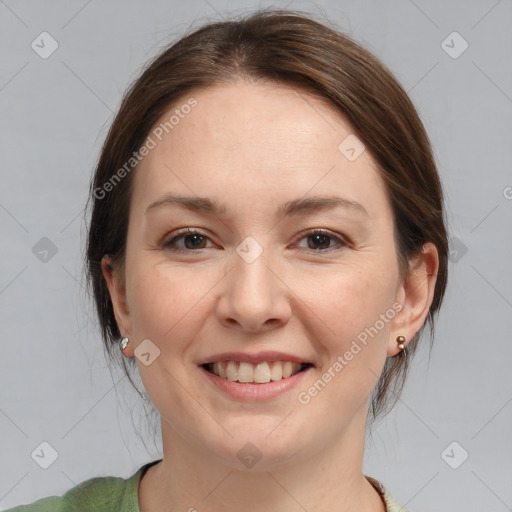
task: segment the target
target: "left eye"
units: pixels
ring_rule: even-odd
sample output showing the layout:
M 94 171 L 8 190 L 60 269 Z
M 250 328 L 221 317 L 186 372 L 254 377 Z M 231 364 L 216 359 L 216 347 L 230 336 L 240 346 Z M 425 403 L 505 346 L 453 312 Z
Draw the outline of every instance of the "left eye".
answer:
M 178 234 L 169 241 L 164 243 L 162 247 L 175 251 L 188 251 L 196 249 L 205 249 L 204 243 L 210 238 L 196 231 L 188 230 Z M 339 247 L 345 247 L 349 244 L 339 237 L 327 232 L 320 230 L 316 230 L 305 234 L 300 240 L 311 240 L 311 243 L 307 242 L 307 248 L 317 252 L 328 252 L 337 246 L 330 245 L 332 241 L 336 241 Z M 177 243 L 183 239 L 184 247 L 177 247 Z
M 312 239 L 312 244 L 308 243 L 308 248 L 318 252 L 319 251 L 324 251 L 333 249 L 336 246 L 330 246 L 330 241 L 337 241 L 339 246 L 346 246 L 348 245 L 345 241 L 338 237 L 334 235 L 327 232 L 317 230 L 312 232 L 307 233 L 301 240 L 308 239 Z
M 176 251 L 185 251 L 191 249 L 204 249 L 205 247 L 201 246 L 203 241 L 207 240 L 209 238 L 196 231 L 189 230 L 185 230 L 187 231 L 180 233 L 169 241 L 164 243 L 164 247 Z M 185 242 L 185 248 L 181 247 L 175 247 L 177 241 L 183 239 Z M 191 241 L 191 243 L 187 245 L 187 241 Z

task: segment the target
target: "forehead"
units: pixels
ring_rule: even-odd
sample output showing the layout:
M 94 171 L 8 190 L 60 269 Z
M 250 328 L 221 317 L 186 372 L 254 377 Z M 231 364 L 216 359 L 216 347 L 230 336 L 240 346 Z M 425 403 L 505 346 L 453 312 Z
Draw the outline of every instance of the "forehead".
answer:
M 160 194 L 171 191 L 191 195 L 210 195 L 217 198 L 232 201 L 238 196 L 242 202 L 249 194 L 254 198 L 294 198 L 308 193 L 345 192 L 355 200 L 362 199 L 364 195 L 379 196 L 385 207 L 385 190 L 376 165 L 368 151 L 358 154 L 361 149 L 350 125 L 329 103 L 299 88 L 270 83 L 250 84 L 242 81 L 228 85 L 217 85 L 193 91 L 171 106 L 155 125 L 149 134 L 156 145 L 140 163 L 135 176 L 135 195 L 149 203 Z

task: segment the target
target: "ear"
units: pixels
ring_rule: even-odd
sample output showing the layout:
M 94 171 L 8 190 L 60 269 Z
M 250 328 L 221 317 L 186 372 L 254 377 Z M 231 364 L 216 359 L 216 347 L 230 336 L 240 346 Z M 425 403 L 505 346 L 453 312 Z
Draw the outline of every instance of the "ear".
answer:
M 405 337 L 405 346 L 420 329 L 426 320 L 433 299 L 439 264 L 438 248 L 430 242 L 423 245 L 420 253 L 409 261 L 410 275 L 406 282 L 400 285 L 397 292 L 397 300 L 403 307 L 393 320 L 387 352 L 388 356 L 394 356 L 400 351 L 396 338 L 401 335 Z
M 107 285 L 112 303 L 115 317 L 121 335 L 130 338 L 132 334 L 132 327 L 126 295 L 126 290 L 124 276 L 114 270 L 111 259 L 109 255 L 105 255 L 102 259 L 101 264 L 101 269 Z M 134 357 L 133 349 L 134 345 L 132 341 L 125 350 L 124 354 L 129 357 Z

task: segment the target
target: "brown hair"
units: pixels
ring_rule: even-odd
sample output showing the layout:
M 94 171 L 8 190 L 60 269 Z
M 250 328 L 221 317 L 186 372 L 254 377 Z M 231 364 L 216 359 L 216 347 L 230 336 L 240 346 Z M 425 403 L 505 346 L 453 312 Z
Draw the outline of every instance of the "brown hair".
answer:
M 116 170 L 120 170 L 140 148 L 158 119 L 179 99 L 199 88 L 230 83 L 241 78 L 298 86 L 331 104 L 349 122 L 376 162 L 390 198 L 394 215 L 396 252 L 404 279 L 408 278 L 408 261 L 428 242 L 434 243 L 439 253 L 439 267 L 434 295 L 427 319 L 431 327 L 431 347 L 433 342 L 434 315 L 440 308 L 447 282 L 447 236 L 444 217 L 442 188 L 428 137 L 413 104 L 399 83 L 385 65 L 350 38 L 298 11 L 265 9 L 241 18 L 208 24 L 183 37 L 164 51 L 151 62 L 126 93 L 103 146 L 91 184 L 92 211 L 86 251 L 87 277 L 93 293 L 105 347 L 112 358 L 121 334 L 117 326 L 109 293 L 101 269 L 102 256 L 111 255 L 114 270 L 122 269 L 124 261 L 133 172 L 122 173 L 122 179 L 112 182 Z M 388 357 L 371 401 L 372 419 L 393 407 L 404 384 L 409 360 L 415 351 L 426 322 L 407 345 L 408 358 L 401 351 L 396 357 Z M 131 382 L 124 359 L 120 358 Z M 107 194 L 105 185 L 110 180 Z

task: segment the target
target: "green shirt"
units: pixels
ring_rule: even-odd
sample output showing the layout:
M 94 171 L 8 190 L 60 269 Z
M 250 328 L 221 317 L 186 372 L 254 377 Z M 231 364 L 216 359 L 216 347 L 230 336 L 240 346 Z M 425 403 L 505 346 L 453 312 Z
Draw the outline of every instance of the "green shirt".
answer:
M 162 460 L 160 459 L 143 465 L 137 472 L 127 479 L 116 477 L 96 477 L 85 481 L 68 491 L 61 497 L 54 496 L 43 498 L 31 504 L 23 505 L 10 509 L 4 512 L 134 512 L 140 512 L 138 500 L 138 483 L 148 468 Z M 366 477 L 379 493 L 386 504 L 386 512 L 407 512 L 405 508 L 401 507 L 380 482 L 370 477 Z

